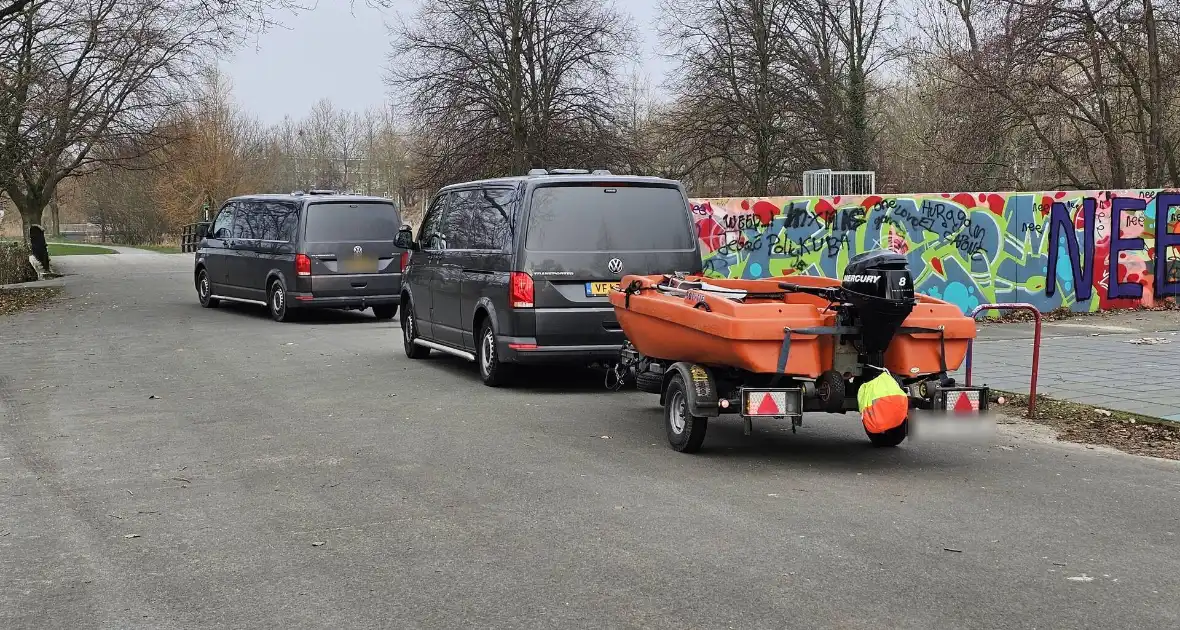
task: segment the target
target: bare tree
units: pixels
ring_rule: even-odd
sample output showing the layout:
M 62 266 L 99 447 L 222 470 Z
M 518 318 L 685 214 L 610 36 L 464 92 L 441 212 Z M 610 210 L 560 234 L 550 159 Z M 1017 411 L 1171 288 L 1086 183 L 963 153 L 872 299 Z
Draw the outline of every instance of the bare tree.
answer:
M 881 0 L 692 0 L 677 2 L 668 1 L 663 8 L 662 36 L 680 64 L 672 90 L 684 107 L 677 136 L 688 140 L 680 146 L 678 160 L 688 172 L 723 160 L 742 177 L 748 194 L 761 195 L 784 191 L 804 168 L 821 166 L 863 168 L 870 166 L 874 133 L 870 101 L 872 76 L 887 58 L 881 45 L 886 3 Z
M 492 174 L 520 173 L 531 167 L 580 166 L 611 166 L 626 149 L 619 132 L 620 64 L 635 47 L 631 26 L 609 4 L 596 0 L 426 0 L 415 19 L 396 30 L 389 82 L 399 94 L 416 129 L 424 184 L 437 187 L 443 181 Z
M 177 227 L 200 217 L 200 210 L 206 203 L 212 208 L 228 197 L 257 191 L 271 185 L 277 167 L 274 156 L 266 151 L 268 139 L 260 124 L 237 109 L 232 99 L 231 86 L 215 66 L 205 68 L 193 99 L 169 124 L 174 128 L 167 134 L 177 139 L 163 149 L 154 177 L 151 193 L 154 204 Z

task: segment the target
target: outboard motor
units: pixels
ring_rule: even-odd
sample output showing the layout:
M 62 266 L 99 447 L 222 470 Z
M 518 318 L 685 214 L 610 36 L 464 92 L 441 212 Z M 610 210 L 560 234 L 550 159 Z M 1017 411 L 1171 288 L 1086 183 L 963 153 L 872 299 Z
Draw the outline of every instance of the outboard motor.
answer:
M 857 255 L 850 260 L 845 269 L 841 285 L 846 301 L 852 305 L 861 329 L 861 338 L 858 349 L 863 353 L 872 356 L 884 353 L 898 329 L 917 304 L 911 275 L 906 257 L 890 250 L 874 250 Z

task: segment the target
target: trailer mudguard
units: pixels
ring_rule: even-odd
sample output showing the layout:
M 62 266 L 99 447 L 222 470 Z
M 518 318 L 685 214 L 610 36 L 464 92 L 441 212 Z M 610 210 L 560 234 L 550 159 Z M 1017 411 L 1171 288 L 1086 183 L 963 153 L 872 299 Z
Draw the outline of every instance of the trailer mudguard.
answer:
M 660 405 L 665 404 L 667 387 L 674 374 L 680 374 L 686 383 L 688 411 L 691 415 L 699 417 L 716 417 L 720 416 L 719 396 L 713 374 L 707 367 L 687 362 L 679 362 L 673 364 L 664 372 L 660 396 Z

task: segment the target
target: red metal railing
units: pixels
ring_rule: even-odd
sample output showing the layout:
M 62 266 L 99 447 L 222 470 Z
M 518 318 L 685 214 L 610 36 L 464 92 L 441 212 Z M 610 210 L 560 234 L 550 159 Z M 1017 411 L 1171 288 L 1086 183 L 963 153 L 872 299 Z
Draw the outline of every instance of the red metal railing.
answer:
M 973 309 L 969 315 L 974 319 L 981 312 L 992 310 L 1011 311 L 1023 310 L 1033 313 L 1035 323 L 1028 409 L 1029 417 L 1035 417 L 1035 411 L 1037 382 L 1039 371 L 1039 359 L 1041 342 L 1042 318 L 1040 311 L 1033 305 L 1026 303 L 998 303 L 996 304 L 984 304 Z M 973 338 L 969 341 L 966 359 L 966 385 L 971 387 L 972 379 Z

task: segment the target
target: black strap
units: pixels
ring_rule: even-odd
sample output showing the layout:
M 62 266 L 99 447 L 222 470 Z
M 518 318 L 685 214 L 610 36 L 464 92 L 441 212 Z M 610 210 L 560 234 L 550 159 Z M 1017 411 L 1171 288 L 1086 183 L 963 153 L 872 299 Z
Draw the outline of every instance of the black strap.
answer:
M 624 291 L 625 295 L 625 308 L 629 310 L 630 304 L 630 299 L 632 295 L 639 293 L 644 290 L 639 280 L 633 280 L 626 288 Z
M 786 372 L 787 365 L 790 352 L 792 329 L 788 327 L 783 329 L 784 333 L 783 341 L 780 351 L 777 368 L 777 372 L 770 382 L 770 387 L 776 387 L 782 377 Z
M 940 348 L 939 356 L 940 364 L 940 371 L 944 373 L 947 372 L 945 338 L 945 330 L 941 328 L 911 327 L 902 327 L 898 329 L 898 333 L 903 334 L 912 334 L 916 333 L 929 334 L 939 334 Z
M 799 334 L 822 335 L 857 335 L 861 333 L 861 328 L 853 326 L 825 326 L 823 327 L 801 328 L 794 331 Z

